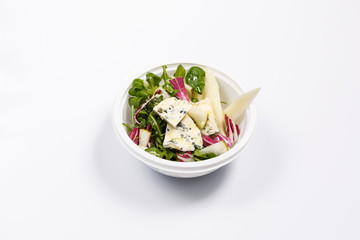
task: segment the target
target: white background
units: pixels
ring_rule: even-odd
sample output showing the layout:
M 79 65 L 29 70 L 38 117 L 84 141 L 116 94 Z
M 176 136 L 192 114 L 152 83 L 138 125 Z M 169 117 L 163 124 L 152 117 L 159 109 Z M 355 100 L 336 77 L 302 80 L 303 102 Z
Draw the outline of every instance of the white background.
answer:
M 359 97 L 360 79 L 360 2 L 355 0 L 335 1 L 316 0 L 300 1 L 114 1 L 76 0 L 50 1 L 0 0 L 0 240 L 28 239 L 359 239 L 360 211 Z M 111 107 L 117 92 L 123 87 L 124 76 L 138 67 L 182 61 L 196 62 L 213 66 L 227 73 L 248 90 L 261 86 L 262 90 L 255 101 L 259 118 L 257 131 L 249 146 L 236 161 L 210 175 L 195 179 L 175 179 L 158 174 L 129 155 L 116 138 L 111 123 Z

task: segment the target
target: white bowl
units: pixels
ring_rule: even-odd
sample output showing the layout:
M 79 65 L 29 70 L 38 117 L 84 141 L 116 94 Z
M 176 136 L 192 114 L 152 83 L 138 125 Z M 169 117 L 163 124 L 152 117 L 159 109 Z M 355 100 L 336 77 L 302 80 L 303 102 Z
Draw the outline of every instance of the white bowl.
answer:
M 255 107 L 252 103 L 247 110 L 240 124 L 240 138 L 236 144 L 227 152 L 221 155 L 211 159 L 197 162 L 177 162 L 159 158 L 142 150 L 130 140 L 125 127 L 121 124 L 131 122 L 131 111 L 128 102 L 129 97 L 128 92 L 133 79 L 138 78 L 145 79 L 146 72 L 152 72 L 160 76 L 162 73 L 162 66 L 158 67 L 141 72 L 132 76 L 127 77 L 124 82 L 124 87 L 116 98 L 113 110 L 113 123 L 116 134 L 123 145 L 133 156 L 144 163 L 151 168 L 161 173 L 169 176 L 185 178 L 197 177 L 208 174 L 233 161 L 244 149 L 253 135 L 256 125 L 256 112 Z M 233 102 L 244 91 L 229 76 L 213 68 L 212 68 L 215 76 L 219 84 L 221 100 L 229 104 Z M 204 65 L 189 63 L 174 63 L 172 64 L 167 64 L 167 73 L 173 75 L 178 65 L 181 64 L 188 70 L 192 66 L 206 67 Z

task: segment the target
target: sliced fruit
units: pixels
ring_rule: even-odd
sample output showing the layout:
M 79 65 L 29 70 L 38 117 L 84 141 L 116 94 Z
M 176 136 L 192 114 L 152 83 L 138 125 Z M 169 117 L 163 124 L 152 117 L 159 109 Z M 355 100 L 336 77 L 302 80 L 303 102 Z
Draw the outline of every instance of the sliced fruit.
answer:
M 151 132 L 145 129 L 140 129 L 139 132 L 139 146 L 147 147 L 149 142 L 149 140 L 151 136 Z
M 191 100 L 193 94 L 192 93 L 192 87 L 189 85 L 185 83 L 185 88 L 188 95 Z
M 224 114 L 228 115 L 228 117 L 234 121 L 235 121 L 242 116 L 245 112 L 249 105 L 257 95 L 260 90 L 260 88 L 256 88 L 243 94 L 236 99 L 235 102 L 234 102 L 224 110 Z
M 205 85 L 203 91 L 204 96 L 205 94 L 205 98 L 209 98 L 211 102 L 216 121 L 218 128 L 219 129 L 221 134 L 225 134 L 224 121 L 224 116 L 221 104 L 220 96 L 219 87 L 218 83 L 211 69 L 206 67 L 205 72 Z
M 200 152 L 207 154 L 209 153 L 213 153 L 217 155 L 220 155 L 228 151 L 229 148 L 225 142 L 226 141 L 221 141 L 216 143 L 215 143 L 200 150 Z
M 198 126 L 200 130 L 203 129 L 207 122 L 208 117 L 208 113 L 199 109 L 198 107 L 194 106 L 189 110 L 188 114 L 194 121 L 197 126 Z
M 144 150 L 148 148 L 147 147 L 140 145 L 138 145 L 140 149 Z
M 207 121 L 203 129 L 201 130 L 202 134 L 207 135 L 211 135 L 215 134 L 219 132 L 219 130 L 216 123 L 215 116 L 213 112 L 213 107 L 212 109 L 211 101 L 207 98 L 204 99 L 196 103 L 193 103 L 193 107 L 194 107 L 201 110 L 206 112 L 208 115 Z

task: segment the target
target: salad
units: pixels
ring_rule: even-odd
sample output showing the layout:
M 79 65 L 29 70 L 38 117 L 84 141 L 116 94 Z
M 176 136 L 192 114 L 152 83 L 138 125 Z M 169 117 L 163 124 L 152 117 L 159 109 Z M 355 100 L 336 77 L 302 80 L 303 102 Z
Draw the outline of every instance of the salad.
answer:
M 148 72 L 145 79 L 134 79 L 128 92 L 130 96 L 128 102 L 131 109 L 132 122 L 122 124 L 127 128 L 130 139 L 142 150 L 161 158 L 173 161 L 187 162 L 200 161 L 213 158 L 226 152 L 240 139 L 240 126 L 234 122 L 239 120 L 260 89 L 258 88 L 243 94 L 238 99 L 223 110 L 218 83 L 211 69 L 193 66 L 187 70 L 180 64 L 173 76 L 167 75 L 167 66 L 163 65 L 163 72 L 161 76 Z

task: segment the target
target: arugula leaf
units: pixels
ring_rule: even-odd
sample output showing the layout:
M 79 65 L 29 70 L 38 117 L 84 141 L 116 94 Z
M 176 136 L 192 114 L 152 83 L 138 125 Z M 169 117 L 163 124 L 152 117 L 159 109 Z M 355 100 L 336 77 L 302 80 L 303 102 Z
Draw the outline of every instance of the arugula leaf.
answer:
M 126 127 L 128 132 L 128 133 L 135 127 L 129 124 L 123 123 L 121 124 Z
M 144 128 L 145 128 L 147 124 L 148 114 L 148 112 L 144 109 L 143 109 L 138 113 L 137 118 L 137 119 L 140 123 L 141 124 L 137 127 Z
M 152 127 L 154 134 L 156 134 L 160 136 L 163 136 L 164 135 L 160 125 L 161 125 L 159 121 L 159 120 L 155 114 L 154 116 L 154 112 L 151 112 L 148 117 L 148 123 L 150 123 Z
M 171 77 L 167 74 L 166 70 L 167 66 L 166 65 L 162 65 L 163 70 L 163 74 L 161 75 L 161 79 L 166 80 L 164 81 L 171 79 Z
M 196 161 L 200 161 L 216 157 L 217 155 L 214 153 L 204 153 L 202 152 L 198 149 L 196 149 L 193 154 L 195 162 Z
M 186 71 L 184 67 L 180 64 L 177 68 L 175 74 L 174 73 L 175 78 L 179 77 L 183 77 L 184 79 L 186 72 Z
M 166 125 L 167 125 L 166 121 L 162 120 L 158 115 L 154 114 L 154 112 L 151 112 L 148 117 L 148 124 L 151 124 L 152 128 L 152 133 L 151 138 L 152 142 L 152 146 L 154 146 L 158 148 L 163 148 L 163 141 L 164 141 Z
M 155 91 L 158 86 L 159 88 L 159 83 L 161 82 L 161 78 L 155 74 L 150 72 L 149 71 L 146 75 L 146 80 L 148 83 L 151 89 L 151 96 Z
M 170 160 L 177 160 L 177 157 L 176 152 L 172 151 L 171 149 L 163 148 L 160 149 L 153 146 L 152 147 L 145 149 L 145 151 L 160 158 L 164 158 Z
M 201 94 L 205 84 L 205 72 L 202 68 L 198 67 L 191 67 L 187 73 L 185 77 L 185 79 L 186 83 L 192 87 L 197 93 Z

